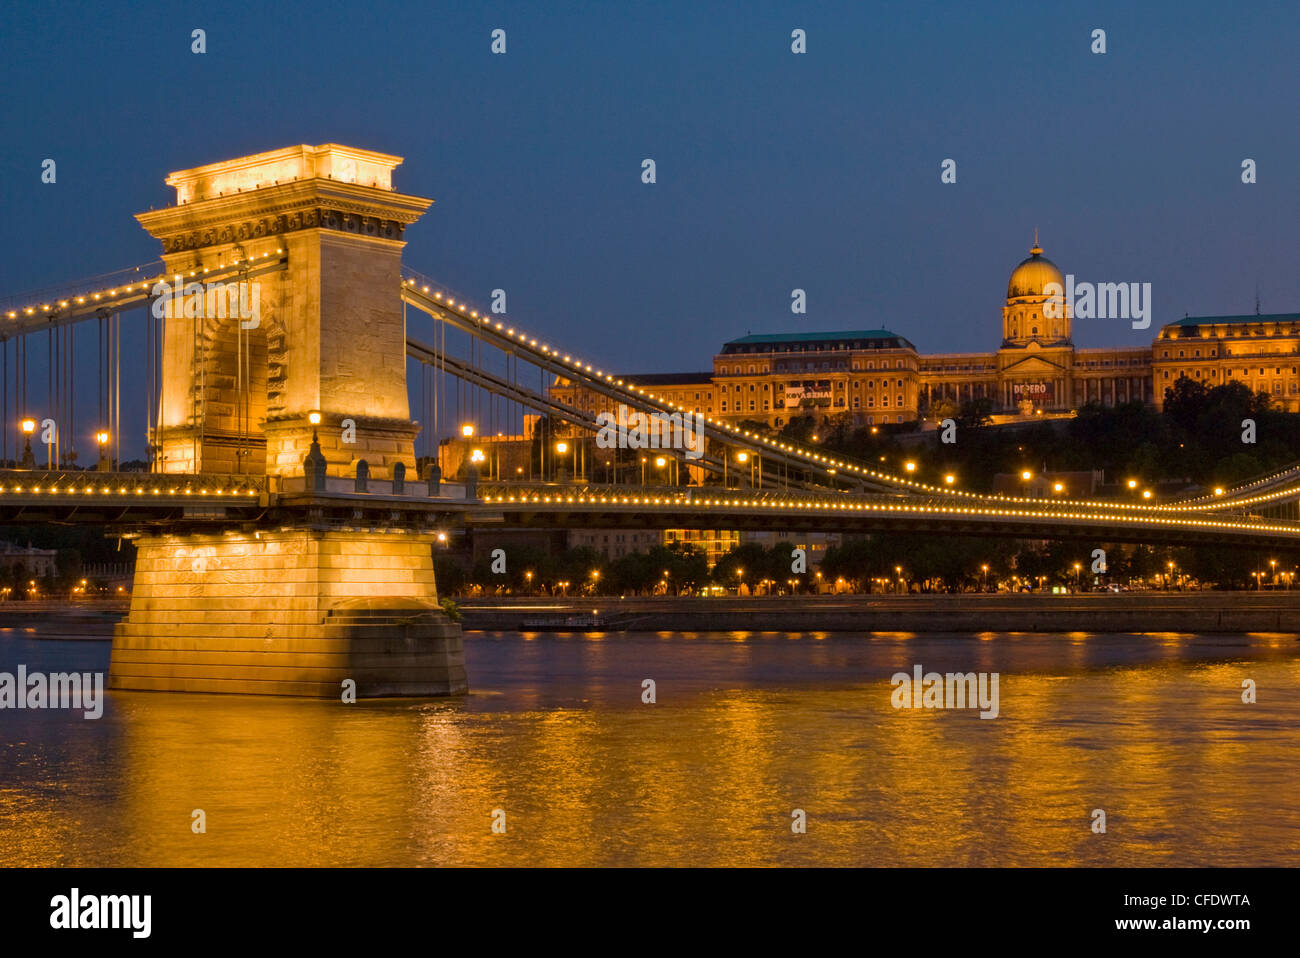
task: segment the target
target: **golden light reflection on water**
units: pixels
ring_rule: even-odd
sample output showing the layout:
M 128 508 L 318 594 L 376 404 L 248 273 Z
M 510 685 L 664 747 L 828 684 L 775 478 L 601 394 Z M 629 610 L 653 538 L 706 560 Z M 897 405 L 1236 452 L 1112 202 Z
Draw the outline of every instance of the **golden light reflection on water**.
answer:
M 483 691 L 460 701 L 340 703 L 224 696 L 116 693 L 105 723 L 68 724 L 57 764 L 38 748 L 19 769 L 6 764 L 0 801 L 4 864 L 173 865 L 473 864 L 478 865 L 750 864 L 917 865 L 1294 864 L 1300 827 L 1300 762 L 1295 645 L 1261 638 L 1250 647 L 1261 656 L 1210 662 L 1187 657 L 1189 637 L 1159 637 L 1143 662 L 1096 661 L 1125 640 L 1015 637 L 992 641 L 895 635 L 791 642 L 788 634 L 692 636 L 500 637 L 474 651 Z M 969 670 L 1000 671 L 1000 716 L 982 721 L 976 711 L 894 710 L 888 677 L 901 662 L 939 663 L 942 654 L 963 660 Z M 659 676 L 656 704 L 640 703 L 641 676 Z M 1257 705 L 1241 704 L 1241 680 L 1250 677 L 1262 690 Z M 790 677 L 774 680 L 752 670 L 768 656 Z M 806 810 L 808 834 L 791 833 L 791 811 Z M 1090 812 L 1105 809 L 1108 833 L 1092 834 Z M 506 811 L 507 834 L 491 834 L 492 811 Z M 206 812 L 207 834 L 191 832 L 193 810 Z M 796 654 L 808 671 L 796 675 L 784 666 Z

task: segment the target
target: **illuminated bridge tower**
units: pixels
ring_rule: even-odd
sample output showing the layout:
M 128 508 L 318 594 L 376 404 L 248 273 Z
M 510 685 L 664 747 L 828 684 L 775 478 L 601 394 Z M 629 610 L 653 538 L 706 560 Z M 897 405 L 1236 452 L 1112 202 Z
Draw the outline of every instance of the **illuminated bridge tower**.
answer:
M 364 459 L 371 479 L 382 485 L 404 463 L 408 482 L 415 479 L 413 445 L 419 426 L 410 419 L 405 377 L 406 336 L 399 290 L 403 232 L 432 202 L 392 191 L 391 178 L 400 157 L 331 144 L 297 146 L 174 173 L 166 181 L 177 189 L 177 206 L 138 215 L 139 222 L 163 243 L 167 270 L 187 284 L 238 261 L 249 269 L 233 281 L 258 285 L 244 300 L 257 314 L 246 319 L 227 297 L 223 317 L 216 296 L 172 301 L 164 326 L 158 426 L 151 437 L 160 472 L 268 475 L 280 483 L 279 506 L 258 525 L 153 532 L 140 536 L 130 614 L 115 630 L 109 685 L 121 689 L 341 696 L 352 679 L 357 696 L 450 694 L 467 688 L 461 634 L 439 606 L 432 563 L 432 532 L 387 513 L 352 511 L 347 521 L 325 518 L 331 487 L 306 486 L 303 463 L 312 445 L 314 412 L 329 477 L 351 476 Z
M 249 264 L 247 306 L 257 306 L 253 319 L 242 319 L 217 296 L 190 296 L 183 316 L 166 301 L 158 426 L 153 437 L 160 471 L 298 475 L 311 441 L 310 412 L 321 413 L 321 445 L 331 475 L 351 474 L 355 462 L 365 458 L 374 477 L 385 478 L 398 461 L 414 469 L 413 442 L 419 427 L 410 420 L 405 374 L 405 332 L 398 290 L 404 229 L 426 211 L 433 201 L 392 191 L 392 172 L 402 158 L 333 144 L 298 146 L 172 173 L 166 183 L 176 188 L 176 206 L 137 215 L 140 224 L 163 243 L 165 267 L 196 295 L 207 271 L 239 262 Z M 355 425 L 351 443 L 338 442 L 345 419 Z M 257 272 L 284 259 L 284 270 Z

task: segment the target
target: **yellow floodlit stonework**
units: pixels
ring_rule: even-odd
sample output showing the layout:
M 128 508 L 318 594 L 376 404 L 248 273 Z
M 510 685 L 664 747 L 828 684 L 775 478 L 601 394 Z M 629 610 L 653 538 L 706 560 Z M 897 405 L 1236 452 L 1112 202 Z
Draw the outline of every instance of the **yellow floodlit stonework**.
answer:
M 392 174 L 402 158 L 335 144 L 291 147 L 172 173 L 166 181 L 176 189 L 176 205 L 140 214 L 137 220 L 162 243 L 166 280 L 184 296 L 208 275 L 258 286 L 256 315 L 206 310 L 204 296 L 193 296 L 194 309 L 160 310 L 162 364 L 158 424 L 151 436 L 161 473 L 302 477 L 315 432 L 330 476 L 355 475 L 362 459 L 375 479 L 391 479 L 399 462 L 413 475 L 417 424 L 410 419 L 405 376 L 406 333 L 400 292 L 403 233 L 433 202 L 393 191 Z M 350 681 L 356 696 L 453 694 L 467 689 L 461 632 L 439 605 L 432 562 L 433 533 L 333 528 L 304 516 L 275 519 L 276 528 L 145 536 L 137 540 L 137 562 L 129 615 L 115 629 L 109 685 L 121 689 L 301 695 L 343 699 Z
M 186 278 L 244 263 L 250 267 L 246 281 L 259 284 L 259 314 L 252 322 L 229 316 L 164 317 L 159 424 L 152 437 L 161 471 L 299 475 L 311 442 L 310 411 L 321 413 L 320 440 L 329 475 L 351 475 L 358 460 L 366 459 L 375 478 L 387 478 L 398 461 L 413 470 L 417 424 L 411 421 L 405 377 L 405 331 L 399 290 L 404 228 L 418 219 L 433 201 L 393 191 L 392 172 L 402 158 L 333 144 L 293 147 L 173 173 L 166 181 L 177 189 L 177 205 L 137 215 L 142 226 L 162 242 L 167 274 Z M 352 442 L 342 442 L 343 421 L 353 422 Z
M 246 535 L 198 534 L 137 539 L 137 562 L 129 616 L 115 628 L 109 687 L 121 689 L 299 695 L 342 699 L 344 680 L 354 680 L 358 697 L 393 695 L 440 695 L 466 691 L 461 631 L 439 608 L 431 557 L 432 535 L 288 530 Z
M 401 157 L 335 144 L 325 144 L 320 146 L 300 145 L 215 163 L 170 174 L 165 183 L 177 189 L 177 202 L 182 205 L 231 193 L 253 190 L 266 186 L 320 177 L 387 190 L 392 190 L 392 170 L 402 162 Z

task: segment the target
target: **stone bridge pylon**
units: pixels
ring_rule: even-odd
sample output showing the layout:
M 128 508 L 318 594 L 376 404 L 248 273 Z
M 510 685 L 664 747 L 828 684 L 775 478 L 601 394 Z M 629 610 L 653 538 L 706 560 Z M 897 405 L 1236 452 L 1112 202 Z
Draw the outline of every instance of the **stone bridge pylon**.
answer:
M 304 461 L 317 437 L 328 476 L 352 475 L 363 459 L 373 479 L 390 479 L 399 463 L 414 477 L 414 440 L 420 427 L 410 417 L 406 380 L 406 333 L 399 293 L 403 233 L 433 202 L 393 191 L 392 174 L 402 158 L 334 144 L 295 146 L 170 174 L 177 205 L 137 215 L 141 225 L 163 243 L 165 265 L 174 280 L 153 306 L 163 330 L 157 425 L 150 438 L 159 472 L 264 475 L 290 484 L 304 475 Z M 323 523 L 309 500 L 278 512 L 263 528 L 142 533 L 136 540 L 138 552 L 130 615 L 116 628 L 109 685 L 124 689 L 342 696 L 350 678 L 358 696 L 448 694 L 466 690 L 461 633 L 438 606 L 430 532 L 364 521 Z M 205 274 L 225 269 L 221 283 L 205 283 Z
M 400 157 L 326 143 L 319 147 L 298 146 L 172 173 L 166 183 L 176 188 L 177 205 L 136 216 L 143 227 L 162 242 L 166 269 L 184 285 L 180 300 L 164 299 L 163 363 L 155 444 L 162 471 L 299 475 L 311 441 L 310 413 L 319 413 L 322 450 L 333 475 L 347 474 L 358 459 L 368 460 L 372 475 L 382 479 L 399 460 L 414 468 L 413 442 L 419 428 L 410 419 L 405 372 L 405 330 L 398 290 L 404 229 L 426 211 L 433 201 L 395 192 L 390 184 Z M 230 284 L 236 287 L 225 300 L 203 288 L 204 271 L 243 262 L 252 267 L 283 260 L 285 268 Z M 350 443 L 339 442 L 345 419 L 355 426 Z M 238 297 L 252 317 L 231 316 Z

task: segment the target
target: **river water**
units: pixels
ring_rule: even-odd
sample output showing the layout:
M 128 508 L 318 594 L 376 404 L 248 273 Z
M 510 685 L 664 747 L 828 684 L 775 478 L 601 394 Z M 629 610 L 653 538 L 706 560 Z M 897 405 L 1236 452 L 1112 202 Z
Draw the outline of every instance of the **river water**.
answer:
M 0 710 L 0 865 L 139 865 L 1296 865 L 1300 860 L 1300 652 L 1295 636 L 786 634 L 782 633 L 638 633 L 591 635 L 468 633 L 466 643 L 472 694 L 455 700 L 335 702 L 258 697 L 112 692 L 99 721 L 68 711 Z M 918 664 L 930 670 L 999 673 L 999 716 L 981 720 L 976 710 L 894 709 L 890 676 Z M 39 629 L 0 629 L 0 671 L 108 670 L 109 643 L 42 637 Z M 1258 702 L 1242 704 L 1244 679 L 1256 682 Z M 1094 808 L 1106 812 L 1106 834 L 1092 832 Z M 806 813 L 806 834 L 791 831 L 794 809 Z M 644 679 L 655 680 L 656 703 L 642 703 Z M 191 829 L 195 809 L 205 812 L 206 833 Z M 505 834 L 492 833 L 495 810 L 504 812 Z

